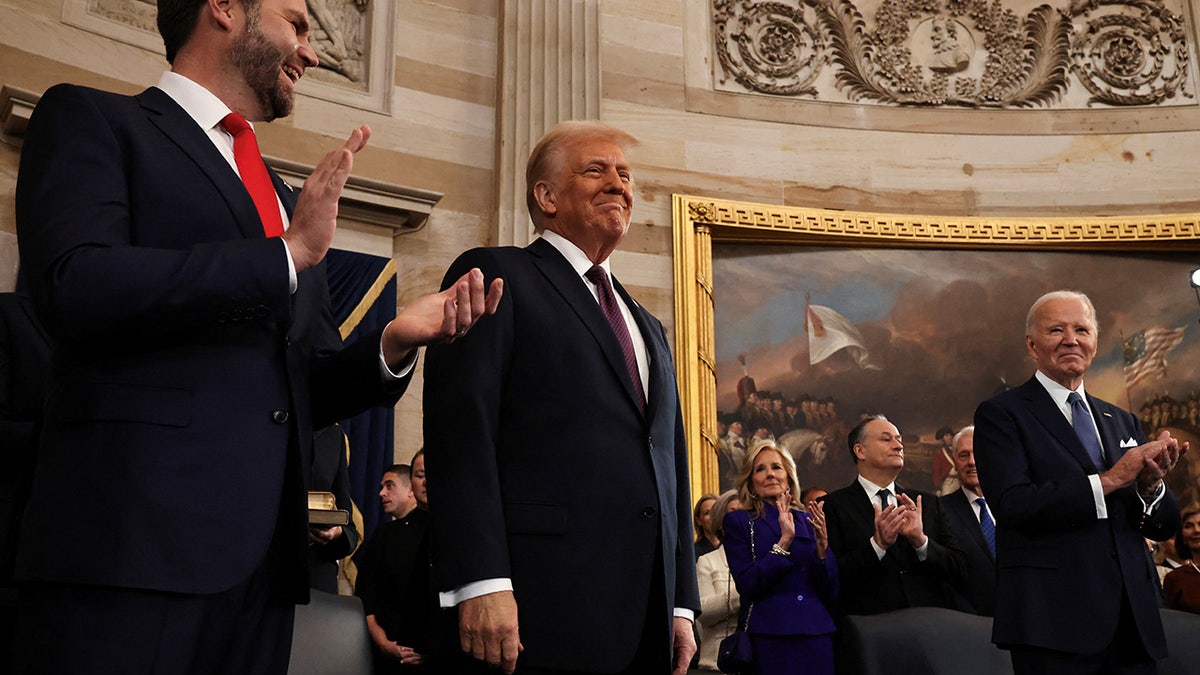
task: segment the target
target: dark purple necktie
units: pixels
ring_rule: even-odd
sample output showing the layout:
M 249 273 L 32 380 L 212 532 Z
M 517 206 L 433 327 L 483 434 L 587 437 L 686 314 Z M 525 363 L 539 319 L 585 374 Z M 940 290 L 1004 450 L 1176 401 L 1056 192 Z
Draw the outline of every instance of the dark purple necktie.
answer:
M 595 284 L 597 288 L 600 306 L 612 329 L 623 352 L 627 368 L 632 381 L 639 410 L 644 410 L 645 396 L 631 336 L 616 300 L 605 270 L 597 265 L 588 270 L 585 276 L 588 280 Z

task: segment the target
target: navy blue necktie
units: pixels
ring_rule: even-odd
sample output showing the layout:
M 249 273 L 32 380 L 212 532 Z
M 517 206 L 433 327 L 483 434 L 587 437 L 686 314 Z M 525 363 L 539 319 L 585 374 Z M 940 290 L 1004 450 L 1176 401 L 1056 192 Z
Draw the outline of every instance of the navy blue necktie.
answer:
M 882 509 L 886 509 L 889 505 L 889 500 L 890 492 L 886 489 L 881 489 L 876 493 L 880 500 Z
M 981 531 L 991 553 L 995 558 L 995 524 L 988 511 L 984 497 L 980 497 L 975 500 L 980 508 L 980 525 Z
M 1083 445 L 1097 470 L 1102 470 L 1106 467 L 1100 442 L 1089 410 L 1082 398 L 1077 392 L 1071 392 L 1067 398 L 1072 410 L 1072 425 L 1076 434 Z

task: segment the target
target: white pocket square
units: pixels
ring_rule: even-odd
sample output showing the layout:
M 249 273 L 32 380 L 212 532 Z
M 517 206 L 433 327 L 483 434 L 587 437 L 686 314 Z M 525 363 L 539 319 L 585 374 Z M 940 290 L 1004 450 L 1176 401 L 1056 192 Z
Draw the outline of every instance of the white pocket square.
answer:
M 1129 438 L 1129 439 L 1121 441 L 1120 446 L 1122 448 L 1130 448 L 1135 447 L 1138 445 L 1137 441 L 1133 438 Z

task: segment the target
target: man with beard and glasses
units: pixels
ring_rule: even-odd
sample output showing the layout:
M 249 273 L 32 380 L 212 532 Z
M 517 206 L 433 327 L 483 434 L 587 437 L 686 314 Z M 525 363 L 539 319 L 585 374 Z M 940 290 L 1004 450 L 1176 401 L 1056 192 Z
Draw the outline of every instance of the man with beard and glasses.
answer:
M 323 258 L 333 238 L 340 194 L 370 130 L 364 125 L 320 162 L 299 192 L 286 185 L 264 165 L 245 123 L 289 115 L 297 79 L 314 65 L 305 0 L 159 0 L 158 22 L 171 68 L 156 86 L 131 97 L 63 84 L 46 91 L 30 120 L 17 181 L 16 212 L 22 267 L 40 319 L 53 341 L 53 363 L 36 471 L 18 548 L 17 575 L 24 582 L 19 603 L 16 670 L 23 673 L 283 673 L 287 670 L 294 604 L 307 600 L 305 487 L 313 460 L 313 430 L 373 405 L 394 403 L 407 385 L 417 346 L 461 338 L 480 316 L 495 311 L 502 287 L 486 288 L 479 270 L 467 271 L 444 291 L 410 303 L 388 326 L 343 348 L 332 318 Z M 62 489 L 84 492 L 85 509 Z

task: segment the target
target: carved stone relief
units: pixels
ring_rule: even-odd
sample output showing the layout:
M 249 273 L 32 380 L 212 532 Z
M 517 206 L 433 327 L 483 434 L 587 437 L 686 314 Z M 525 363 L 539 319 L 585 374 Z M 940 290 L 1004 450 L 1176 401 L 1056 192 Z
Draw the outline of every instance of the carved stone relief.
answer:
M 717 90 L 760 93 L 817 101 L 893 106 L 1065 109 L 1105 106 L 1195 106 L 1193 40 L 1184 23 L 1185 0 L 1059 0 L 1061 6 L 1031 3 L 1037 0 L 713 0 L 714 80 Z
M 312 29 L 311 43 L 320 60 L 320 69 L 332 72 L 351 82 L 360 83 L 365 78 L 363 57 L 365 41 L 367 11 L 370 0 L 306 0 L 309 12 Z
M 386 110 L 391 70 L 390 28 L 394 25 L 392 4 L 369 0 L 306 0 L 312 30 L 310 41 L 320 61 L 320 67 L 309 71 L 300 86 L 300 92 L 343 103 L 380 111 Z M 156 0 L 65 0 L 63 14 L 64 23 L 162 54 L 163 47 L 156 28 Z

